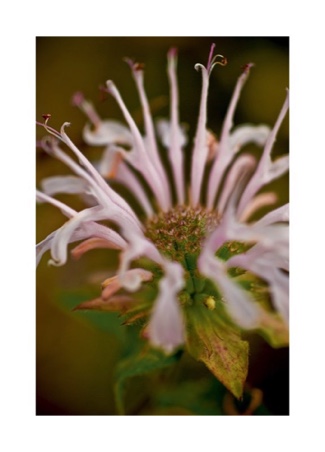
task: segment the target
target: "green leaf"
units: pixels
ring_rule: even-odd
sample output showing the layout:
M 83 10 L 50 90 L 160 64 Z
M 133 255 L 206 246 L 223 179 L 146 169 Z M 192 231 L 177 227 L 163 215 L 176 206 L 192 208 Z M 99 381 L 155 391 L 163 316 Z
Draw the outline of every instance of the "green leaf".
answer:
M 241 398 L 248 370 L 248 359 L 249 347 L 248 342 L 242 340 L 239 330 L 228 322 L 224 313 L 224 309 L 219 299 L 215 310 L 211 311 L 206 308 L 201 304 L 187 308 L 187 344 L 189 353 L 196 359 L 203 362 L 215 376 L 235 397 Z
M 170 366 L 178 361 L 181 353 L 177 353 L 173 355 L 166 355 L 161 351 L 147 346 L 139 350 L 137 350 L 133 353 L 129 355 L 118 364 L 116 371 L 115 397 L 117 408 L 119 414 L 125 414 L 124 401 L 125 386 L 128 380 L 134 377 L 146 375 L 150 374 L 156 371 Z
M 215 379 L 213 379 L 211 373 L 209 377 L 198 378 L 195 380 L 184 380 L 172 385 L 165 385 L 159 388 L 155 395 L 155 405 L 161 408 L 176 408 L 185 410 L 188 414 L 197 415 L 220 415 L 224 414 L 222 408 L 222 401 L 226 391 L 223 385 Z

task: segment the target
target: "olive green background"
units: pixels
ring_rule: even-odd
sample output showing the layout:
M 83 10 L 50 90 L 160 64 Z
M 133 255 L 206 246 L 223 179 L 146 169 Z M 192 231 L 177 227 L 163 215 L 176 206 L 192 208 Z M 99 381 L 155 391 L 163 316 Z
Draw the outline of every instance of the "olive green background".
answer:
M 93 101 L 103 118 L 123 119 L 113 97 L 102 100 L 98 87 L 111 78 L 117 85 L 129 109 L 141 127 L 141 117 L 138 97 L 130 71 L 123 58 L 132 57 L 145 64 L 145 84 L 148 98 L 152 100 L 152 110 L 156 116 L 166 117 L 169 111 L 166 69 L 166 55 L 169 47 L 177 47 L 179 52 L 178 67 L 180 98 L 180 119 L 189 127 L 189 154 L 195 130 L 200 97 L 201 75 L 193 69 L 196 63 L 206 64 L 211 43 L 216 42 L 216 52 L 228 58 L 228 66 L 215 68 L 211 77 L 208 107 L 208 127 L 219 135 L 221 125 L 234 85 L 243 65 L 249 62 L 255 63 L 240 100 L 235 118 L 236 125 L 245 122 L 274 124 L 285 97 L 285 88 L 289 86 L 289 38 L 225 37 L 37 37 L 36 42 L 36 87 L 37 91 L 36 104 L 37 120 L 42 121 L 42 114 L 51 113 L 50 125 L 58 129 L 64 121 L 72 122 L 68 134 L 92 161 L 100 157 L 100 149 L 90 149 L 83 144 L 81 132 L 86 120 L 83 114 L 71 104 L 71 97 L 77 90 Z M 76 313 L 71 310 L 78 302 L 99 295 L 100 281 L 113 273 L 118 261 L 116 253 L 101 250 L 90 252 L 79 261 L 70 260 L 64 267 L 48 267 L 49 254 L 45 255 L 37 270 L 37 341 L 36 346 L 37 368 L 37 414 L 115 414 L 112 386 L 115 366 L 124 332 L 117 316 L 108 314 Z M 272 350 L 261 340 L 256 340 L 253 349 L 249 380 L 253 384 L 263 389 L 268 408 L 275 414 L 288 414 L 288 350 Z M 64 218 L 56 209 L 46 205 L 37 207 L 37 241 L 42 240 L 50 232 L 62 225 Z M 69 173 L 64 166 L 37 149 L 37 183 L 46 176 Z M 274 156 L 289 153 L 289 119 L 285 118 L 274 149 Z M 288 177 L 284 176 L 271 186 L 278 192 L 279 202 L 288 201 Z M 77 209 L 82 206 L 81 201 L 63 194 L 60 199 Z M 37 140 L 44 136 L 44 131 L 37 127 Z

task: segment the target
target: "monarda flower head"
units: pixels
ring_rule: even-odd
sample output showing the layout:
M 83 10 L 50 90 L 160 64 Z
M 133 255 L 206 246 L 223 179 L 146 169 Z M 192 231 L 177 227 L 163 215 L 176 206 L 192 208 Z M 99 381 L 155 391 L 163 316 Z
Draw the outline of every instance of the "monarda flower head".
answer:
M 242 333 L 248 330 L 259 332 L 274 347 L 288 344 L 288 204 L 277 208 L 256 221 L 250 220 L 257 210 L 276 201 L 275 192 L 260 192 L 263 187 L 288 171 L 288 155 L 272 160 L 271 153 L 278 131 L 288 109 L 288 94 L 272 130 L 264 125 L 244 124 L 233 128 L 233 116 L 243 87 L 249 75 L 252 64 L 247 64 L 238 78 L 220 134 L 220 141 L 207 127 L 207 101 L 211 72 L 216 65 L 226 65 L 225 58 L 215 53 L 212 45 L 207 65 L 197 64 L 194 68 L 202 74 L 202 88 L 197 125 L 192 153 L 184 152 L 188 137 L 180 123 L 178 109 L 177 54 L 174 48 L 168 52 L 168 76 L 170 87 L 170 119 L 153 122 L 145 91 L 143 65 L 127 59 L 139 94 L 143 113 L 144 131 L 140 131 L 113 81 L 106 81 L 106 91 L 117 101 L 126 123 L 100 119 L 92 104 L 79 93 L 74 96 L 74 101 L 91 121 L 84 129 L 84 139 L 88 144 L 106 147 L 99 165 L 92 165 L 67 135 L 65 122 L 59 132 L 48 125 L 49 116 L 45 115 L 43 126 L 50 136 L 41 141 L 43 149 L 67 165 L 74 175 L 56 176 L 43 180 L 37 198 L 39 202 L 47 202 L 57 207 L 69 220 L 37 245 L 38 261 L 46 250 L 51 250 L 51 264 L 59 266 L 66 263 L 69 243 L 80 242 L 71 252 L 76 258 L 95 248 L 119 249 L 120 263 L 116 275 L 104 280 L 100 297 L 80 304 L 77 309 L 120 310 L 127 325 L 136 322 L 141 326 L 141 339 L 170 355 L 179 348 L 185 348 L 194 358 L 205 363 L 212 373 L 237 397 L 241 396 L 248 369 L 248 342 L 242 339 Z M 79 213 L 53 197 L 59 193 L 81 194 L 88 205 Z M 111 181 L 117 181 L 129 189 L 141 208 L 142 214 L 137 216 L 131 206 L 111 186 Z M 263 149 L 258 162 L 251 154 L 240 152 L 243 147 L 251 142 Z M 185 176 L 185 159 L 191 159 L 190 177 Z M 72 158 L 62 149 L 61 144 L 70 149 L 76 158 Z M 167 153 L 168 159 L 161 159 L 161 152 Z

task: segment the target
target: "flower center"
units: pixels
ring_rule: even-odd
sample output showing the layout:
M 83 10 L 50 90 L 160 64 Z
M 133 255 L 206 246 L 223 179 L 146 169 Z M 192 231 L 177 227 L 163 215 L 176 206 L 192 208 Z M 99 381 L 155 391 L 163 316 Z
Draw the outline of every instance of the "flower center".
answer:
M 220 222 L 221 217 L 216 211 L 212 211 L 201 207 L 177 206 L 167 212 L 162 212 L 147 220 L 145 224 L 145 234 L 156 246 L 162 254 L 166 255 L 174 260 L 182 260 L 185 254 L 195 254 L 199 252 L 203 241 L 209 233 L 213 231 Z

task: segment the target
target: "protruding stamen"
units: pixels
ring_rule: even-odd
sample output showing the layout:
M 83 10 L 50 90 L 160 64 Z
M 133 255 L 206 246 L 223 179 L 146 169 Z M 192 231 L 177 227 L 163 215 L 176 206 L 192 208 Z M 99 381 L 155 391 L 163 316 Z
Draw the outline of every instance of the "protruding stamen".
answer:
M 209 84 L 209 78 L 213 68 L 216 64 L 225 65 L 227 60 L 221 55 L 217 55 L 213 56 L 214 46 L 213 44 L 211 47 L 207 68 L 200 64 L 195 64 L 195 69 L 197 70 L 201 69 L 202 75 L 202 86 L 199 116 L 192 159 L 191 178 L 191 201 L 194 206 L 198 205 L 200 201 L 200 194 L 203 176 L 206 162 L 209 150 L 206 141 L 207 104 L 207 100 Z
M 249 73 L 251 68 L 255 66 L 255 64 L 253 63 L 248 63 L 246 64 L 242 67 L 243 71 L 243 73 L 247 74 Z
M 51 117 L 51 114 L 43 114 L 42 116 L 44 120 L 44 123 L 37 121 L 36 122 L 37 125 L 44 127 L 45 130 L 52 135 L 59 139 L 61 139 L 61 137 L 60 132 L 59 132 L 55 129 L 49 126 L 48 127 L 48 122 Z
M 129 58 L 125 57 L 124 60 L 129 66 L 133 71 L 143 71 L 145 67 L 144 63 L 139 63 L 132 59 L 133 58 Z
M 217 44 L 213 43 L 211 45 L 208 61 L 207 66 L 207 70 L 209 71 L 211 67 L 212 63 L 214 50 L 216 45 Z
M 209 75 L 213 69 L 215 65 L 220 64 L 218 65 L 225 66 L 227 63 L 227 58 L 220 54 L 214 55 L 215 44 L 214 42 L 211 46 L 209 56 L 207 65 L 206 70 L 208 71 Z
M 43 114 L 42 117 L 44 119 L 45 123 L 46 125 L 48 121 L 51 117 L 51 114 Z

